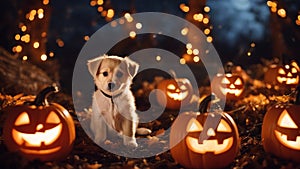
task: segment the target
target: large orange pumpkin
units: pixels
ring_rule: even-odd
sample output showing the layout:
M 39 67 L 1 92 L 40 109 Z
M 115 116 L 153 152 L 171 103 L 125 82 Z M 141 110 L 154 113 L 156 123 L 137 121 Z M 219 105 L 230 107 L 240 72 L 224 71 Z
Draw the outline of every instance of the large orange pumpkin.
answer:
M 32 103 L 7 107 L 4 111 L 7 115 L 3 129 L 3 135 L 4 141 L 8 149 L 13 152 L 17 152 L 26 158 L 30 160 L 38 159 L 42 161 L 59 160 L 64 158 L 71 151 L 75 137 L 75 126 L 72 117 L 66 109 L 57 103 L 48 103 L 46 98 L 50 93 L 59 91 L 56 86 L 52 86 L 45 89 L 38 94 L 34 102 Z
M 160 105 L 165 106 L 169 109 L 179 109 L 182 107 L 180 106 L 185 106 L 189 104 L 191 100 L 193 93 L 193 89 L 191 83 L 188 79 L 184 78 L 177 78 L 173 79 L 166 79 L 162 81 L 157 85 L 157 89 L 161 91 L 156 93 L 157 100 Z
M 287 103 L 283 104 L 279 104 L 272 107 L 267 111 L 264 117 L 262 128 L 262 132 L 261 134 L 264 150 L 277 156 L 282 158 L 289 159 L 293 160 L 300 163 L 300 99 L 299 88 L 298 86 L 296 100 L 295 104 Z
M 201 114 L 193 112 L 187 112 L 180 114 L 174 122 L 171 128 L 170 135 L 170 148 L 171 154 L 175 161 L 187 168 L 220 168 L 228 166 L 235 158 L 239 148 L 239 136 L 237 127 L 233 119 L 228 114 L 223 112 L 214 111 L 212 112 L 206 112 Z

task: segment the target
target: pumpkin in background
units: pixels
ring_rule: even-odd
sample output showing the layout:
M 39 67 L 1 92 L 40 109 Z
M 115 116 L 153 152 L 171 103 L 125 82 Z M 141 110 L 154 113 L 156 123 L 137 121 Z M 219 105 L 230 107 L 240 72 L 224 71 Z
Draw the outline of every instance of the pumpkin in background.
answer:
M 66 109 L 57 103 L 48 103 L 47 96 L 51 93 L 58 92 L 57 86 L 51 86 L 39 92 L 34 102 L 27 105 L 26 104 L 7 107 L 4 111 L 7 115 L 3 129 L 3 135 L 4 141 L 9 151 L 21 153 L 21 155 L 30 160 L 38 159 L 44 161 L 59 160 L 67 156 L 72 149 L 75 136 L 75 126 L 72 117 Z
M 267 111 L 264 117 L 262 128 L 262 132 L 261 134 L 264 150 L 277 156 L 282 158 L 289 159 L 293 160 L 300 163 L 300 103 L 300 87 L 297 87 L 297 92 L 295 104 L 287 103 L 283 104 L 279 104 L 272 107 Z
M 211 84 L 212 92 L 215 93 L 218 97 L 224 99 L 226 96 L 226 99 L 233 100 L 239 99 L 242 95 L 244 91 L 245 85 L 245 81 L 244 83 L 243 77 L 238 74 L 234 73 L 232 73 L 233 64 L 230 62 L 225 66 L 225 74 L 219 74 L 219 73 L 215 76 L 211 82 Z
M 291 64 L 287 64 L 279 66 L 274 64 L 270 66 L 265 74 L 264 79 L 265 83 L 270 87 L 275 86 L 290 88 L 296 88 L 299 82 L 299 68 L 296 62 L 294 61 L 295 62 L 291 62 Z
M 158 102 L 161 106 L 165 106 L 170 109 L 180 109 L 181 106 L 184 106 L 189 104 L 191 100 L 193 93 L 193 89 L 191 83 L 188 79 L 184 78 L 176 78 L 174 79 L 167 79 L 163 80 L 157 85 L 157 89 L 161 91 L 157 92 L 156 93 L 156 97 Z
M 171 127 L 170 136 L 170 148 L 171 154 L 175 161 L 187 168 L 222 168 L 227 166 L 234 160 L 239 149 L 239 136 L 237 127 L 233 119 L 228 114 L 221 111 L 222 110 L 217 110 L 218 111 L 200 113 L 190 112 L 181 113 L 174 122 Z M 201 102 L 205 102 L 203 110 L 207 110 L 208 104 L 212 96 L 208 96 Z

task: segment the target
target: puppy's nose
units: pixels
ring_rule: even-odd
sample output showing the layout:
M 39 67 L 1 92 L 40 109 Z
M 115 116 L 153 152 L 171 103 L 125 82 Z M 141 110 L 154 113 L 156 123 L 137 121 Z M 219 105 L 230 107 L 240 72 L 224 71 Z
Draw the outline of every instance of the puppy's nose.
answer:
M 115 83 L 111 82 L 107 84 L 109 85 L 108 86 L 109 90 L 111 90 L 115 87 Z

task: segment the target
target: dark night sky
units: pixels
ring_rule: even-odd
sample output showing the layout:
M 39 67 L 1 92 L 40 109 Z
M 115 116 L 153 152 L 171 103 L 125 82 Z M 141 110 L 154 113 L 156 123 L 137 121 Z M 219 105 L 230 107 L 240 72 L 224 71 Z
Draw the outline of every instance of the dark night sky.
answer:
M 271 50 L 270 11 L 265 1 L 257 0 L 231 0 L 225 1 L 207 0 L 207 5 L 211 7 L 210 16 L 212 29 L 213 43 L 224 62 L 231 60 L 238 64 L 245 66 L 259 62 L 262 57 L 271 59 Z M 97 11 L 96 7 L 91 7 L 88 0 L 58 1 L 49 1 L 52 9 L 50 26 L 48 32 L 48 37 L 47 50 L 55 52 L 55 57 L 59 62 L 61 68 L 60 75 L 63 78 L 71 78 L 72 74 L 72 68 L 81 49 L 85 42 L 83 37 L 87 35 L 90 36 L 107 22 Z M 144 1 L 124 0 L 120 1 L 116 0 L 111 0 L 109 6 L 115 10 L 115 19 L 123 16 L 125 12 L 162 12 L 176 15 L 184 18 L 186 14 L 178 8 L 181 3 L 189 4 L 187 0 L 174 1 L 172 0 L 158 0 Z M 0 45 L 10 51 L 13 45 L 15 45 L 14 35 L 18 32 L 18 9 L 20 0 L 13 0 L 11 1 L 5 0 L 0 2 L 0 30 L 1 34 L 0 41 Z M 300 26 L 298 26 L 294 23 L 286 25 L 284 20 L 280 21 L 284 26 L 284 36 L 287 44 L 291 50 L 296 51 L 300 48 L 299 43 Z M 282 0 L 281 6 L 286 9 L 288 16 L 294 20 L 296 19 L 300 8 L 300 1 L 286 0 Z M 58 38 L 64 41 L 64 47 L 58 47 L 56 41 Z M 255 50 L 249 47 L 253 41 L 256 45 Z M 246 55 L 250 49 L 252 53 L 252 57 L 247 57 Z M 296 56 L 290 56 L 297 58 L 300 52 L 294 52 Z M 66 85 L 71 84 L 67 81 Z

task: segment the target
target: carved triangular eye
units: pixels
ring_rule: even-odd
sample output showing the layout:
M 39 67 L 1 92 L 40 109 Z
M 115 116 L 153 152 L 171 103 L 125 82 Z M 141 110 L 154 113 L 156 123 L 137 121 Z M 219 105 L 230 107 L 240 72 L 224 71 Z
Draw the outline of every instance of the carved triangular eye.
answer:
M 221 82 L 223 84 L 230 84 L 230 81 L 225 77 L 224 77 Z
M 296 61 L 292 61 L 294 62 L 291 62 L 291 66 L 292 66 L 299 70 L 299 67 Z
M 187 132 L 196 132 L 203 131 L 203 126 L 194 118 L 190 120 L 187 126 Z
M 30 124 L 30 121 L 29 116 L 27 112 L 22 112 L 18 117 L 15 122 L 15 125 L 18 126 L 28 124 Z
M 56 124 L 60 123 L 60 120 L 58 116 L 55 112 L 51 111 L 48 116 L 46 120 L 46 123 L 52 123 Z
M 283 75 L 286 74 L 284 69 L 280 68 L 278 71 L 278 73 Z
M 280 127 L 291 128 L 298 128 L 298 127 L 291 117 L 287 111 L 288 110 L 284 110 L 280 116 L 278 120 L 278 124 Z
M 233 83 L 236 85 L 242 85 L 242 80 L 240 78 L 236 78 L 238 79 Z
M 297 73 L 299 71 L 297 69 L 293 67 L 291 70 L 292 73 Z
M 217 128 L 217 131 L 220 132 L 232 132 L 232 130 L 228 123 L 223 119 L 222 118 Z
M 175 85 L 171 84 L 167 86 L 167 89 L 171 90 L 175 90 L 176 89 Z

